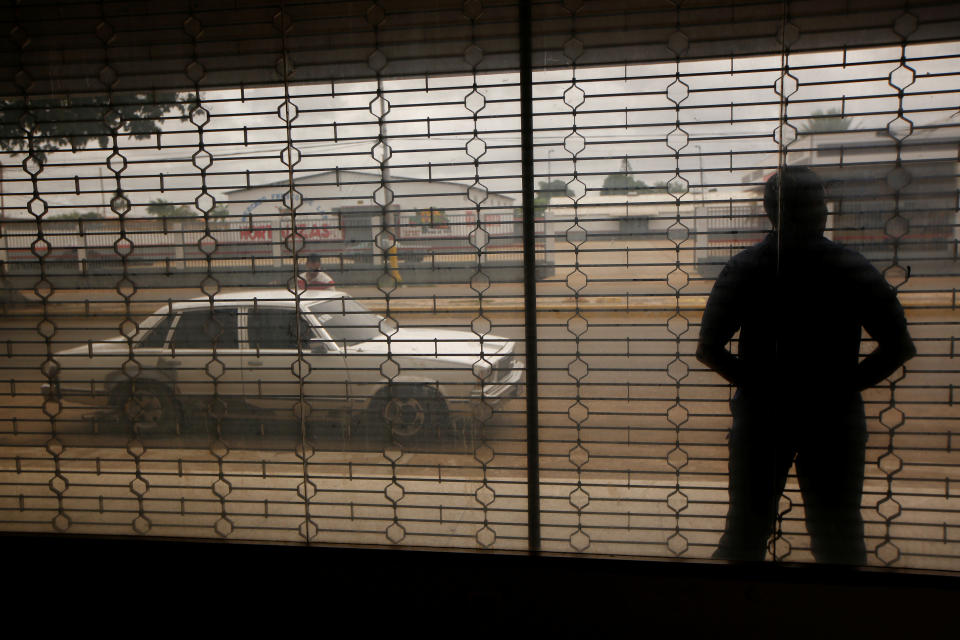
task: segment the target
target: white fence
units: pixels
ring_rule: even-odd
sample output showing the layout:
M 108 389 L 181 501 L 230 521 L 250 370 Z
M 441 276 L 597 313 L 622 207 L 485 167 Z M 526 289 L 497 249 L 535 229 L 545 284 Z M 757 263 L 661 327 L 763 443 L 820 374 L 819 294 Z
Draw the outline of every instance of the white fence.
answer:
M 238 261 L 250 262 L 265 268 L 279 268 L 291 263 L 294 255 L 318 254 L 342 261 L 373 262 L 381 259 L 383 252 L 376 242 L 380 229 L 374 225 L 363 239 L 347 238 L 336 213 L 298 218 L 296 235 L 288 219 L 259 217 L 249 222 L 212 220 L 208 228 L 202 219 L 134 219 L 118 220 L 34 221 L 4 221 L 0 227 L 0 260 L 5 270 L 14 271 L 35 267 L 41 260 L 62 270 L 83 272 L 125 262 L 132 269 L 161 266 L 167 271 L 193 270 L 208 265 L 234 265 Z M 469 259 L 473 261 L 520 261 L 522 257 L 520 226 L 510 213 L 482 214 L 479 224 L 474 213 L 454 212 L 424 224 L 412 213 L 397 214 L 395 239 L 399 258 L 414 261 L 455 262 Z M 544 244 L 542 240 L 537 248 L 543 253 Z M 537 229 L 542 237 L 543 222 Z

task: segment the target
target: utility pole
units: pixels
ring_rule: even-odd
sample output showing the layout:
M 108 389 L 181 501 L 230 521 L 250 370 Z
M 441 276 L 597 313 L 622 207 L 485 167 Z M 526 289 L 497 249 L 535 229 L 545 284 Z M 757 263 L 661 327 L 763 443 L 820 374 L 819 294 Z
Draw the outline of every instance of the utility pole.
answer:
M 385 202 L 383 209 L 383 230 L 391 234 L 393 238 L 393 242 L 386 252 L 387 263 L 390 274 L 399 285 L 402 279 L 399 270 L 397 246 L 399 239 L 395 216 L 395 212 L 391 208 L 393 203 L 391 198 L 391 202 Z M 387 153 L 389 142 L 386 115 L 386 103 L 384 95 L 382 79 L 378 76 L 377 85 L 380 119 L 380 141 L 383 146 L 383 156 L 381 160 L 381 184 L 389 189 L 390 170 L 389 165 L 390 154 Z
M 703 156 L 702 149 L 700 145 L 695 145 L 698 151 L 699 161 L 700 184 L 701 204 L 705 203 L 705 192 L 706 186 L 704 183 L 703 160 Z
M 102 167 L 98 167 L 99 180 L 101 200 L 101 207 L 103 210 L 105 218 L 107 216 L 107 209 L 105 196 L 104 183 L 103 172 Z

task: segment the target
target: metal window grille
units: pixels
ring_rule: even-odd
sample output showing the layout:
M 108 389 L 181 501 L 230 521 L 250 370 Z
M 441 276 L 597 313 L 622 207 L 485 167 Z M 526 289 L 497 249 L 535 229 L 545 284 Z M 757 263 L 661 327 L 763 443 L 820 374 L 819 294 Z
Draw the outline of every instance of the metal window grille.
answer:
M 780 165 L 810 165 L 825 179 L 832 218 L 827 234 L 868 256 L 898 293 L 920 353 L 890 380 L 866 393 L 869 433 L 863 507 L 870 564 L 913 569 L 960 569 L 955 410 L 960 52 L 958 7 L 951 2 L 787 2 L 441 1 L 135 3 L 78 1 L 19 4 L 4 16 L 0 82 L 0 258 L 3 292 L 0 440 L 0 530 L 589 553 L 706 559 L 715 547 L 725 517 L 730 387 L 693 358 L 705 297 L 725 260 L 767 233 L 761 188 Z M 799 491 L 791 476 L 768 551 L 775 560 L 811 561 Z M 318 268 L 355 302 L 318 290 Z

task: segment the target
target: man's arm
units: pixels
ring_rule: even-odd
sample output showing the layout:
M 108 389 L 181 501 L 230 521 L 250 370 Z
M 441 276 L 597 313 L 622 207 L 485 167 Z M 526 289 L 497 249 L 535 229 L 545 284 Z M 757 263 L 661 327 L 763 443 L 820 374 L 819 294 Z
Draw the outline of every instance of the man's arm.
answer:
M 704 312 L 696 355 L 697 359 L 735 386 L 741 386 L 743 381 L 742 361 L 726 347 L 740 326 L 740 321 L 737 314 L 739 307 L 736 299 L 737 285 L 733 269 L 728 264 L 721 273 L 712 290 Z
M 728 350 L 725 346 L 721 346 L 715 342 L 701 340 L 698 345 L 696 356 L 699 361 L 720 375 L 734 386 L 741 386 L 742 377 L 742 367 L 739 358 Z
M 897 299 L 895 290 L 887 284 L 876 270 L 870 267 L 871 271 L 867 286 L 862 288 L 867 297 L 863 302 L 864 316 L 861 324 L 877 343 L 877 347 L 858 364 L 856 375 L 856 386 L 860 392 L 883 381 L 918 352 L 909 334 L 903 309 Z
M 862 391 L 881 382 L 888 377 L 907 361 L 917 354 L 916 349 L 908 334 L 894 344 L 878 344 L 877 348 L 867 356 L 859 363 L 857 373 L 857 389 Z

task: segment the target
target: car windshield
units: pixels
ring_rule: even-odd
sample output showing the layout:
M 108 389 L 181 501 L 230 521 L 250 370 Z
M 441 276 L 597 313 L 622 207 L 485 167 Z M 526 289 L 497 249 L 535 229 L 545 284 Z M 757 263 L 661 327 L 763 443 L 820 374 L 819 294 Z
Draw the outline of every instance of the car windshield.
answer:
M 327 331 L 336 343 L 346 346 L 350 346 L 373 339 L 383 335 L 380 330 L 381 317 L 371 312 L 350 297 L 342 297 L 312 303 L 308 308 L 309 312 L 315 315 L 319 322 Z

